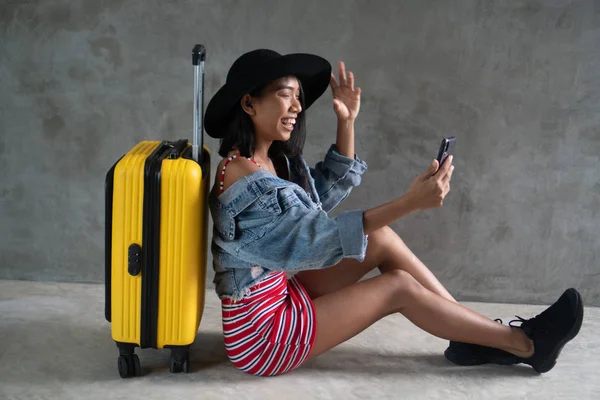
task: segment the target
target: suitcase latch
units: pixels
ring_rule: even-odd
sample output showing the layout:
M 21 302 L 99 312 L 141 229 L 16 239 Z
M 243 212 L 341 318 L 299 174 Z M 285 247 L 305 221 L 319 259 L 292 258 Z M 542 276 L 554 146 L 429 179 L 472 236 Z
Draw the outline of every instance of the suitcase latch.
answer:
M 128 253 L 128 273 L 133 276 L 137 276 L 141 271 L 141 256 L 142 250 L 140 245 L 134 243 L 129 246 Z

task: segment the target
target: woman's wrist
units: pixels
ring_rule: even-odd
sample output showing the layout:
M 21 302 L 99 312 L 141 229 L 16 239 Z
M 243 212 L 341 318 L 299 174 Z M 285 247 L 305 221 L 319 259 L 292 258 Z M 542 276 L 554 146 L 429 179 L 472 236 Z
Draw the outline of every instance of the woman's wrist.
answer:
M 349 125 L 353 125 L 355 121 L 355 118 L 347 118 L 349 119 L 339 118 L 338 116 L 337 120 L 338 124 Z
M 396 199 L 396 200 L 401 208 L 403 208 L 407 210 L 409 210 L 409 214 L 420 210 L 419 203 L 413 195 L 409 192 L 408 192 Z

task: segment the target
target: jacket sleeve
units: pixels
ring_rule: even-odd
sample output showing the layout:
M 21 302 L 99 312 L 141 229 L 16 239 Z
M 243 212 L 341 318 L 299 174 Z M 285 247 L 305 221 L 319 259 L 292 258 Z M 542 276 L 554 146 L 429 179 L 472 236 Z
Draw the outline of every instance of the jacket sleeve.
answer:
M 252 211 L 250 215 L 239 214 L 237 227 L 238 245 L 225 250 L 235 252 L 236 257 L 271 270 L 298 270 L 326 268 L 335 265 L 344 258 L 353 258 L 363 262 L 365 256 L 368 238 L 363 233 L 363 210 L 346 211 L 331 219 L 325 211 L 308 207 L 303 200 L 290 190 L 276 189 L 263 195 L 260 201 L 268 212 L 260 212 Z M 228 246 L 225 241 L 221 246 Z
M 325 156 L 324 160 L 316 164 L 315 168 L 310 168 L 310 172 L 315 182 L 315 188 L 322 204 L 323 208 L 327 213 L 340 204 L 350 193 L 353 187 L 358 186 L 361 182 L 362 175 L 367 169 L 367 164 L 355 155 L 353 159 L 340 154 L 335 144 L 332 144 Z

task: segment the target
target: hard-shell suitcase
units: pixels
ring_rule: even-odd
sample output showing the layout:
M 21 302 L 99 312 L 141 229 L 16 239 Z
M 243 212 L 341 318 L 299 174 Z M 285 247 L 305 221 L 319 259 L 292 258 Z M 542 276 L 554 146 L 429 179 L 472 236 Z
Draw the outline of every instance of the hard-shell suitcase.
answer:
M 189 372 L 189 349 L 196 336 L 204 308 L 208 241 L 208 196 L 210 176 L 210 152 L 202 143 L 203 88 L 205 49 L 202 45 L 195 45 L 192 54 L 194 69 L 194 112 L 193 145 L 186 140 L 170 141 L 142 141 L 125 154 L 107 173 L 105 189 L 106 194 L 105 317 L 111 323 L 112 337 L 119 349 L 118 368 L 121 378 L 140 375 L 139 357 L 134 352 L 135 348 L 171 348 L 170 372 Z

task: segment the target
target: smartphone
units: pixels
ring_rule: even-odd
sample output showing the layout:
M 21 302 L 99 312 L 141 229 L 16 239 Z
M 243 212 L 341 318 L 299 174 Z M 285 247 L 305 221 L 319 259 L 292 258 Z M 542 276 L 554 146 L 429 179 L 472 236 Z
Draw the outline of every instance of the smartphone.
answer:
M 440 168 L 448 156 L 454 154 L 454 149 L 456 141 L 456 137 L 447 137 L 442 139 L 438 153 L 437 158 Z

